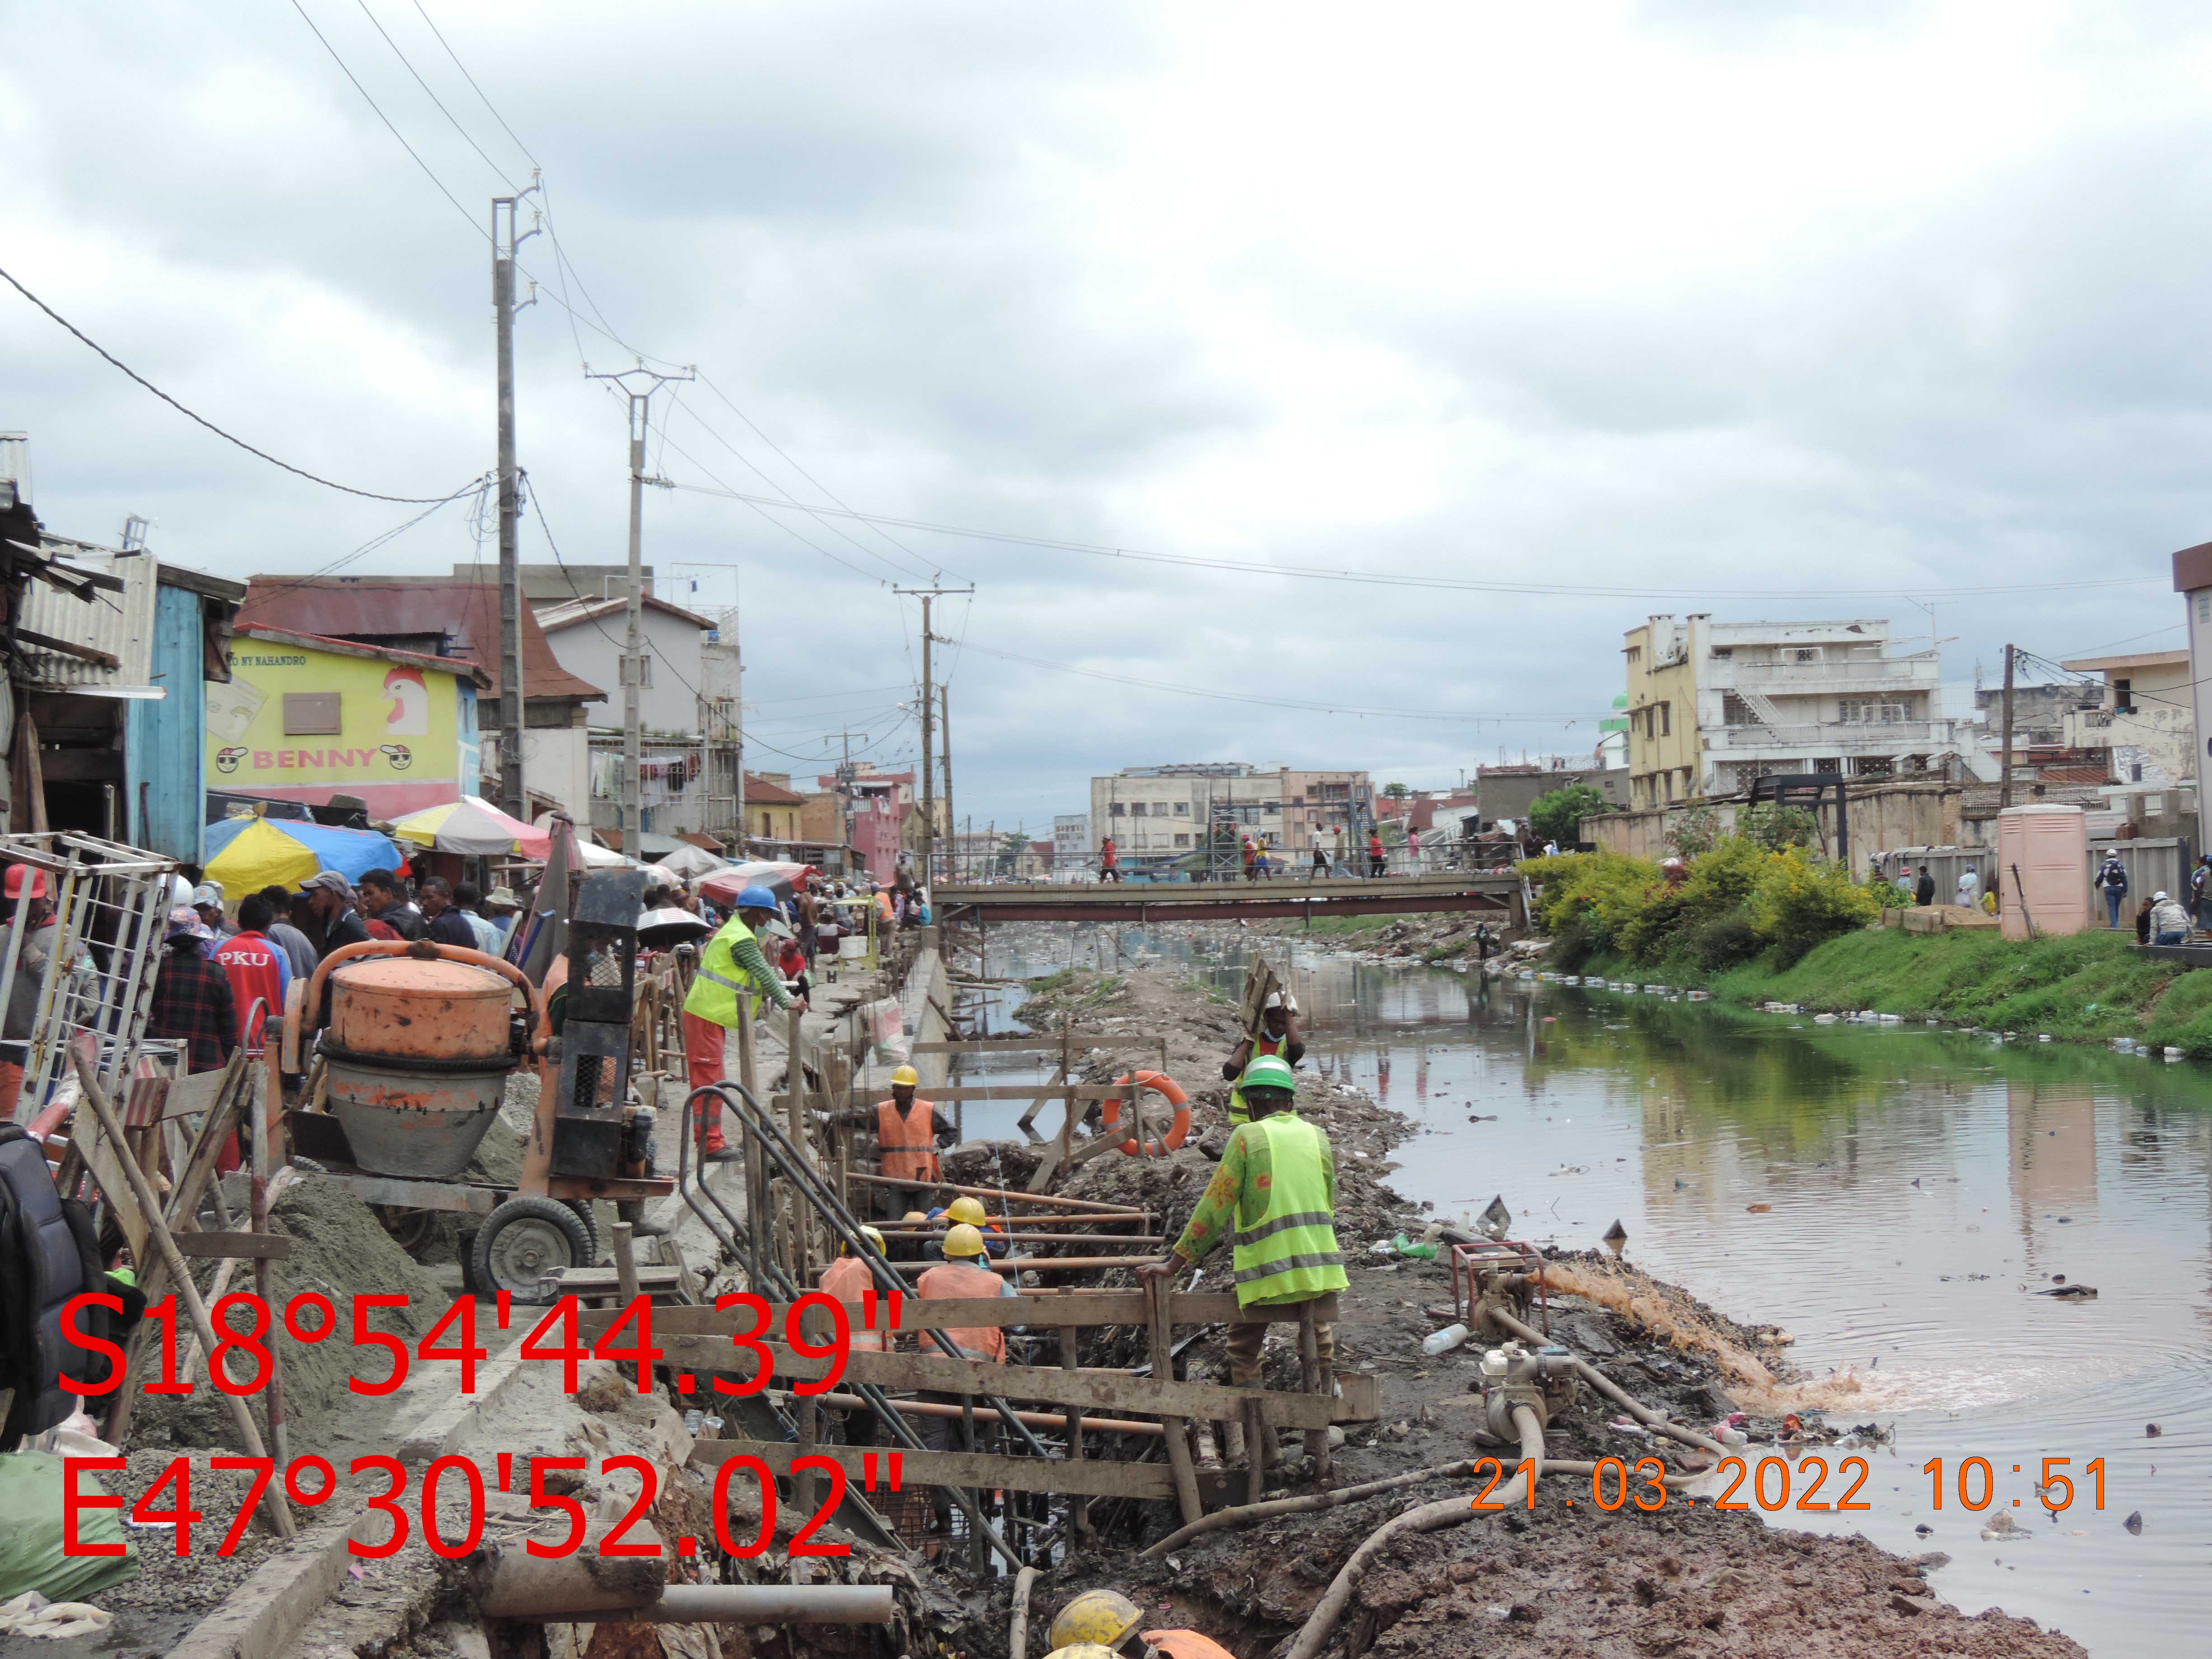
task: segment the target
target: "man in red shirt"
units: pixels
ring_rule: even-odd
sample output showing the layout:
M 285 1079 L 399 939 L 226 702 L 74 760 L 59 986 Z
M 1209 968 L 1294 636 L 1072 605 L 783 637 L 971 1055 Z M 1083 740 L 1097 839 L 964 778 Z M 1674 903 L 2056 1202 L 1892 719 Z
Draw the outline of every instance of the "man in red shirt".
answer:
M 253 1056 L 263 1053 L 263 1034 L 267 1020 L 282 1017 L 291 975 L 288 954 L 266 934 L 274 919 L 273 906 L 258 892 L 242 900 L 238 912 L 239 932 L 222 943 L 213 958 L 228 977 L 238 1023 L 237 1040 Z M 264 1005 L 259 1018 L 252 1013 L 257 1001 Z

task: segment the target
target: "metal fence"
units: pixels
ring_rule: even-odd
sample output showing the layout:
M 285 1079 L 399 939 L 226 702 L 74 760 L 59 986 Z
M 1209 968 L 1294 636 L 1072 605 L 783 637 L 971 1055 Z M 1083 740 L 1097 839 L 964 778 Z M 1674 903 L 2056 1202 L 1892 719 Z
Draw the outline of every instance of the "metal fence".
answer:
M 1977 878 L 1976 902 L 1980 894 L 1988 891 L 1996 854 L 1992 848 L 1953 846 L 1900 848 L 1882 852 L 1874 862 L 1883 878 L 1893 881 L 1908 866 L 1917 873 L 1924 868 L 1934 878 L 1936 903 L 1955 903 L 1960 877 L 1968 868 L 1974 870 Z
M 2085 879 L 2093 884 L 2108 854 L 2117 853 L 2128 877 L 2127 899 L 2121 921 L 2127 923 L 2140 902 L 2163 890 L 2187 906 L 2193 851 L 2188 837 L 2100 840 L 2090 842 Z M 2093 921 L 2101 925 L 2106 914 L 2101 893 L 2092 884 L 2088 904 Z
M 15 1120 L 26 1122 L 51 1099 L 67 1073 L 70 1044 L 82 1036 L 89 1036 L 102 1086 L 119 1098 L 142 1047 L 178 862 L 156 854 L 77 833 L 46 832 L 0 836 L 0 863 L 38 872 L 21 878 L 23 893 L 0 935 L 0 1010 L 9 1011 L 7 1038 L 0 1051 L 24 1068 Z M 15 1018 L 20 981 L 31 995 L 25 1020 Z

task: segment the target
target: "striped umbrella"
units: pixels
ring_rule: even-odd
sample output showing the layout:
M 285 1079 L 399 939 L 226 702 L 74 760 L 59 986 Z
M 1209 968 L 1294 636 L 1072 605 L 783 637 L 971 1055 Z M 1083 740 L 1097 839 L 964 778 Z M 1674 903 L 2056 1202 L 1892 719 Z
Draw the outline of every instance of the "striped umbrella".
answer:
M 466 855 L 495 856 L 514 854 L 538 860 L 547 857 L 550 840 L 546 833 L 513 818 L 481 797 L 465 794 L 459 800 L 420 810 L 395 822 L 392 831 L 395 836 L 438 852 Z
M 234 899 L 273 884 L 290 890 L 322 871 L 335 871 L 354 883 L 368 870 L 381 867 L 403 872 L 407 868 L 404 852 L 383 835 L 319 824 L 313 821 L 252 817 L 226 819 L 207 828 L 205 878 L 222 884 L 227 897 Z

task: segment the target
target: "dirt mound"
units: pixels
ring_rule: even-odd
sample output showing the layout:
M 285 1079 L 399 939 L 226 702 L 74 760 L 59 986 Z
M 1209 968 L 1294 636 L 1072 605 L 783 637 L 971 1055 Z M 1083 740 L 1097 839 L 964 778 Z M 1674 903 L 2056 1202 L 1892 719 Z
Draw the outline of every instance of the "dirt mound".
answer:
M 945 1179 L 958 1185 L 1004 1186 L 1025 1190 L 1040 1162 L 1041 1149 L 1019 1139 L 965 1140 L 942 1154 L 941 1164 Z
M 272 1264 L 270 1336 L 283 1365 L 287 1413 L 295 1447 L 311 1450 L 321 1443 L 322 1425 L 353 1403 L 347 1381 L 354 1374 L 380 1376 L 388 1359 L 374 1351 L 357 1357 L 349 1340 L 356 1295 L 405 1294 L 407 1308 L 375 1310 L 368 1318 L 368 1328 L 398 1337 L 412 1349 L 443 1313 L 450 1299 L 436 1279 L 391 1239 L 366 1204 L 337 1182 L 313 1175 L 283 1194 L 270 1211 L 270 1230 L 293 1241 L 289 1255 Z M 198 1447 L 230 1446 L 235 1437 L 228 1407 L 207 1382 L 203 1358 L 197 1390 L 190 1395 L 143 1395 L 132 1432 L 133 1444 L 171 1443 Z M 327 1340 L 301 1344 L 283 1331 L 282 1312 L 292 1297 L 311 1291 L 329 1298 L 335 1307 L 337 1329 Z M 230 1280 L 233 1291 L 252 1290 L 252 1278 L 241 1265 Z M 203 1263 L 196 1277 L 204 1291 L 214 1279 L 215 1263 Z M 247 1316 L 234 1307 L 231 1323 L 243 1329 Z M 316 1315 L 302 1310 L 302 1323 L 310 1323 Z

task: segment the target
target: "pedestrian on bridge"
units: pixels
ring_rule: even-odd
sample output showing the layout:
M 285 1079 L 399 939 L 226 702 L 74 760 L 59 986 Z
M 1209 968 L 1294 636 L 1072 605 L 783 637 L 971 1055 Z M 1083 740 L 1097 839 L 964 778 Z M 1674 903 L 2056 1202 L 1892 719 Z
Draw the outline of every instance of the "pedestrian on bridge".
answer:
M 1371 827 L 1368 842 L 1368 849 L 1370 878 L 1383 877 L 1386 872 L 1387 862 L 1384 845 L 1377 826 Z
M 1348 1282 L 1334 1225 L 1334 1152 L 1326 1134 L 1295 1112 L 1295 1079 L 1289 1064 L 1279 1055 L 1261 1055 L 1249 1064 L 1237 1086 L 1248 1104 L 1250 1120 L 1232 1132 L 1219 1167 L 1167 1259 L 1136 1269 L 1144 1280 L 1181 1275 L 1199 1262 L 1227 1236 L 1233 1236 L 1233 1275 L 1240 1312 L 1263 1309 L 1272 1315 L 1345 1289 Z M 1268 1322 L 1265 1318 L 1231 1321 L 1226 1334 L 1230 1385 L 1251 1388 L 1262 1382 L 1262 1350 Z M 1334 1322 L 1316 1322 L 1316 1350 L 1324 1378 L 1330 1374 L 1334 1358 Z M 1232 1459 L 1243 1451 L 1242 1425 L 1227 1425 L 1224 1448 Z M 1253 1447 L 1249 1455 L 1264 1457 L 1264 1448 Z

